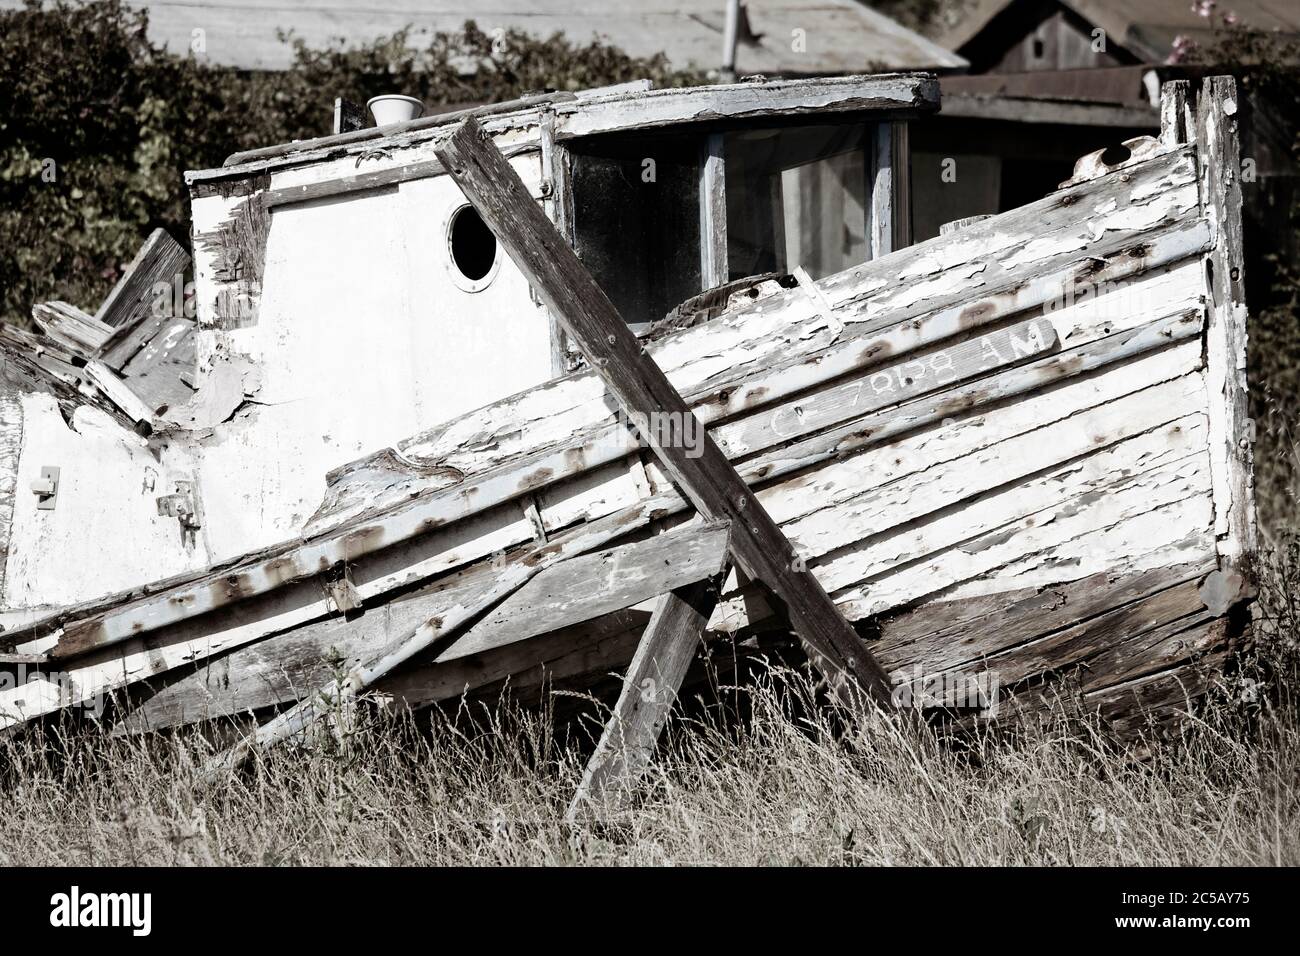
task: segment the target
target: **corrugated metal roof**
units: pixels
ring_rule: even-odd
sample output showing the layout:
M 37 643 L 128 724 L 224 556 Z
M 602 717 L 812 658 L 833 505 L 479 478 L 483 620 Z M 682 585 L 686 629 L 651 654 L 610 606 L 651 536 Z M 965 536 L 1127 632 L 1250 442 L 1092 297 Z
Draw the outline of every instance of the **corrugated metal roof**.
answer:
M 636 56 L 665 52 L 673 66 L 713 69 L 720 64 L 726 0 L 488 0 L 480 5 L 434 0 L 129 0 L 128 5 L 149 8 L 151 39 L 177 53 L 188 53 L 195 30 L 202 30 L 208 59 L 217 64 L 254 69 L 281 69 L 292 63 L 292 47 L 277 40 L 277 29 L 291 30 L 312 46 L 323 46 L 338 36 L 358 43 L 389 35 L 409 24 L 426 36 L 431 31 L 456 31 L 471 17 L 482 29 L 517 28 L 542 37 L 562 30 L 571 41 L 586 42 L 597 36 Z M 741 73 L 816 74 L 963 67 L 966 62 L 954 53 L 853 0 L 749 0 L 745 5 L 757 41 L 740 44 L 736 67 Z M 801 29 L 807 48 L 797 51 L 793 35 Z M 0 0 L 0 8 L 20 8 L 23 0 Z

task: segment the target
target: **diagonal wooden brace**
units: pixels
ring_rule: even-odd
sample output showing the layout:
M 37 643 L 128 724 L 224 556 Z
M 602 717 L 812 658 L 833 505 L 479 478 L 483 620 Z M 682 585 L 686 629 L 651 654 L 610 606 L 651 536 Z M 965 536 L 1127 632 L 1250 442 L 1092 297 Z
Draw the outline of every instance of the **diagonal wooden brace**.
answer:
M 647 355 L 627 324 L 529 193 L 524 184 L 473 118 L 462 123 L 434 152 L 609 389 L 682 492 L 706 519 L 731 521 L 731 552 L 736 563 L 753 579 L 763 582 L 785 608 L 792 626 L 839 696 L 853 698 L 853 688 L 862 688 L 881 705 L 890 706 L 889 678 L 813 575 L 804 566 L 791 545 L 656 363 Z M 689 447 L 645 423 L 679 422 L 678 435 L 703 436 Z
M 704 579 L 661 595 L 625 675 L 622 690 L 565 816 L 570 823 L 585 815 L 600 817 L 621 812 L 629 808 L 636 783 L 650 763 L 659 736 L 676 701 L 683 680 L 700 643 L 726 574 L 726 568 L 713 579 Z

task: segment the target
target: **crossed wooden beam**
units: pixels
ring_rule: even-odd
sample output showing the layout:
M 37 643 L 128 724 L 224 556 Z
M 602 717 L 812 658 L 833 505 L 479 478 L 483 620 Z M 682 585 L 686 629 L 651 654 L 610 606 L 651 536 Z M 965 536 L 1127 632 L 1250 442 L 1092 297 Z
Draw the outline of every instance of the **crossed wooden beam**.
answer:
M 470 117 L 434 152 L 634 424 L 668 421 L 683 423 L 674 434 L 703 436 L 689 448 L 667 430 L 638 426 L 638 431 L 686 497 L 709 523 L 727 525 L 730 559 L 753 580 L 766 586 L 837 697 L 852 707 L 890 706 L 889 678 L 784 535 L 607 298 L 487 134 Z M 624 679 L 623 689 L 569 809 L 570 820 L 583 812 L 614 813 L 629 804 L 633 783 L 648 764 L 658 736 L 717 601 L 721 576 L 681 586 L 660 596 Z M 241 762 L 251 751 L 301 734 L 396 668 L 469 623 L 522 586 L 543 567 L 599 544 L 607 534 L 595 526 L 580 530 L 566 548 L 549 547 L 545 558 L 506 570 L 487 590 L 376 654 L 338 681 L 283 713 L 207 764 L 204 776 L 210 781 Z
M 693 416 L 692 410 L 641 344 L 490 138 L 471 117 L 435 153 L 633 423 L 688 420 L 681 433 L 703 435 L 703 447 L 686 448 L 661 429 L 638 428 L 669 475 L 705 519 L 730 522 L 729 547 L 732 559 L 750 578 L 766 586 L 838 697 L 860 706 L 861 693 L 888 707 L 891 685 L 887 675 L 718 446 Z M 609 785 L 640 772 L 717 599 L 717 586 L 704 581 L 661 596 L 625 679 L 623 692 L 588 768 L 571 814 L 584 802 L 609 806 L 626 788 Z M 656 681 L 655 703 L 641 700 L 643 678 Z

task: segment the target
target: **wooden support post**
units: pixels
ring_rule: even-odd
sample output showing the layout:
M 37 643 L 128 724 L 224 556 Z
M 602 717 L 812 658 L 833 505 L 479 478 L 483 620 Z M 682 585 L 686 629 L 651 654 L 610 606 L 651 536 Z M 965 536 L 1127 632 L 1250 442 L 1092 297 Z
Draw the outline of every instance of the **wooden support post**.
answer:
M 729 279 L 726 199 L 725 182 L 724 133 L 714 133 L 707 136 L 702 145 L 699 197 L 700 209 L 701 289 L 706 291 L 727 283 Z
M 539 129 L 543 184 L 543 204 L 546 214 L 569 245 L 573 246 L 573 236 L 568 149 L 555 141 L 554 129 L 555 117 L 553 110 L 545 109 L 542 114 Z M 567 340 L 563 326 L 550 309 L 546 308 L 548 323 L 552 378 L 562 377 L 569 372 Z
M 887 122 L 881 122 L 870 128 L 865 148 L 868 154 L 870 175 L 867 188 L 869 259 L 879 258 L 893 251 L 894 226 L 893 222 L 894 176 L 893 126 Z
M 1216 469 L 1213 475 L 1216 532 L 1222 564 L 1250 579 L 1251 561 L 1257 547 L 1253 484 L 1253 439 L 1246 380 L 1247 337 L 1238 118 L 1241 106 L 1234 77 L 1217 76 L 1204 79 L 1196 111 L 1196 141 L 1201 183 L 1201 201 L 1212 232 L 1212 244 L 1206 260 L 1210 295 L 1206 336 L 1207 386 L 1210 390 L 1210 439 L 1213 457 L 1225 456 L 1227 469 Z
M 659 735 L 676 700 L 679 689 L 717 600 L 723 572 L 718 578 L 703 580 L 661 595 L 625 675 L 622 690 L 565 817 L 571 822 L 586 813 L 600 815 L 615 814 L 628 808 L 636 781 L 650 762 Z
M 910 191 L 910 150 L 909 127 L 907 121 L 895 121 L 891 124 L 892 130 L 891 140 L 892 234 L 891 252 L 912 245 Z
M 784 607 L 794 628 L 837 692 L 843 693 L 854 681 L 883 705 L 891 699 L 889 678 L 777 526 L 655 362 L 649 357 L 628 326 L 571 249 L 530 196 L 527 189 L 478 124 L 471 117 L 434 151 L 513 259 L 551 309 L 685 496 L 706 519 L 731 521 L 731 551 L 736 563 L 753 579 L 764 582 Z M 701 436 L 698 441 L 684 441 L 685 436 Z

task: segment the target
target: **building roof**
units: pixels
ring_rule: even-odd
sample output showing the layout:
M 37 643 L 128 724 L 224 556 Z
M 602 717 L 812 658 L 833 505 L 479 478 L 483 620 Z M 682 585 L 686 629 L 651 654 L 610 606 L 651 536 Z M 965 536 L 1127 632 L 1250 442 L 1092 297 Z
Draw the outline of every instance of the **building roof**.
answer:
M 712 69 L 720 65 L 726 0 L 492 0 L 477 5 L 445 0 L 125 0 L 130 7 L 148 7 L 150 39 L 180 55 L 189 52 L 195 29 L 204 31 L 205 56 L 216 64 L 248 69 L 282 69 L 292 64 L 293 48 L 277 38 L 277 30 L 290 30 L 310 46 L 320 47 L 339 37 L 358 44 L 391 34 L 408 25 L 414 26 L 413 42 L 418 44 L 433 31 L 459 31 L 466 19 L 474 19 L 481 29 L 516 28 L 541 37 L 560 31 L 577 43 L 600 37 L 637 57 L 664 52 L 673 66 Z M 736 64 L 739 72 L 800 75 L 877 72 L 899 69 L 957 69 L 966 66 L 962 57 L 854 0 L 746 0 L 745 8 L 752 37 L 740 42 Z M 794 30 L 802 30 L 805 50 L 795 50 Z M 23 0 L 0 0 L 0 8 L 19 9 Z
M 1163 62 L 1170 52 L 1174 38 L 1182 35 L 1199 42 L 1207 41 L 1211 34 L 1210 21 L 1195 11 L 1190 0 L 1056 0 L 1065 8 L 1105 31 L 1109 38 L 1141 60 L 1148 62 Z M 1300 34 L 1300 4 L 1293 0 L 1219 0 L 1218 12 L 1231 11 L 1245 24 L 1258 29 L 1275 30 L 1290 34 Z M 990 28 L 998 15 L 1025 0 L 974 0 L 959 19 L 946 28 L 936 39 L 947 48 L 959 52 L 986 29 Z M 1017 18 L 1006 22 L 1023 27 L 1023 19 Z

